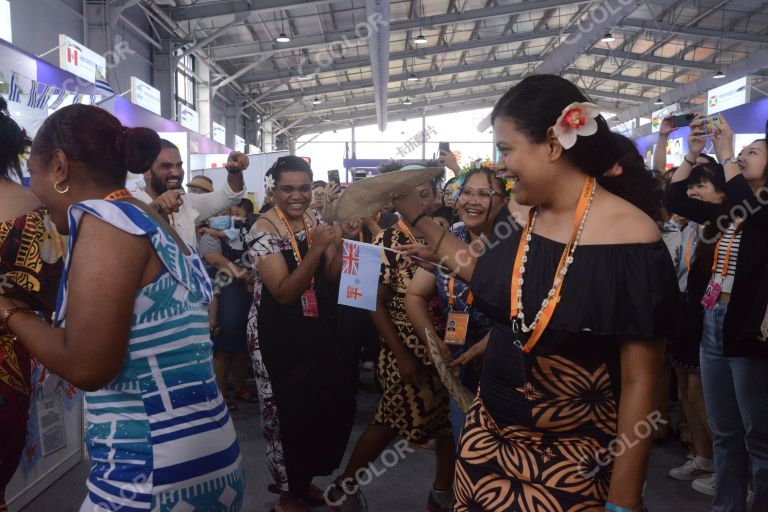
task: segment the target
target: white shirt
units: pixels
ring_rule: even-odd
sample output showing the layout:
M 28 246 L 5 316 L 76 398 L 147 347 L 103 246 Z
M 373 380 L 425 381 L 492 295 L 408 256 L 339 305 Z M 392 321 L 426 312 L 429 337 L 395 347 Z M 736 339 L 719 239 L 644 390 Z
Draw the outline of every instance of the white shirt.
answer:
M 196 232 L 196 226 L 215 214 L 238 204 L 245 195 L 245 189 L 239 192 L 234 192 L 228 184 L 211 193 L 201 194 L 185 194 L 182 198 L 183 203 L 177 213 L 171 215 L 171 224 L 183 240 L 194 247 L 197 241 Z M 132 191 L 133 196 L 146 204 L 150 204 L 154 201 L 144 189 Z

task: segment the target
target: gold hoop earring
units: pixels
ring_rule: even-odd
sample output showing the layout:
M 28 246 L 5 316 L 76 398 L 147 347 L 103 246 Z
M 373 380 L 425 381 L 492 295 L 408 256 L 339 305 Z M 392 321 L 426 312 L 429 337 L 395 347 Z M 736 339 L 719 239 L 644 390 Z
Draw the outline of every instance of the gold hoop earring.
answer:
M 65 194 L 69 192 L 69 185 L 67 185 L 65 189 L 61 190 L 60 191 L 59 186 L 60 182 L 56 182 L 54 185 L 54 188 L 57 193 L 61 194 Z

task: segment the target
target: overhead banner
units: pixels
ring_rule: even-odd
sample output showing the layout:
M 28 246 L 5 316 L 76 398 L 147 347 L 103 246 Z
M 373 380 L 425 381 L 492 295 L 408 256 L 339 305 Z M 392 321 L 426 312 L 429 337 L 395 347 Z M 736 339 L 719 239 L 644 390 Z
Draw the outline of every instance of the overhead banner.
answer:
M 160 116 L 162 115 L 161 102 L 161 92 L 157 89 L 134 76 L 131 76 L 131 102 L 144 108 Z
M 225 145 L 226 143 L 226 131 L 225 127 L 217 123 L 212 122 L 212 126 L 211 139 L 220 144 Z
M 96 83 L 97 79 L 105 80 L 106 75 L 106 62 L 105 58 L 97 53 L 81 44 L 64 34 L 59 34 L 59 43 L 60 67 L 91 83 Z
M 185 104 L 179 104 L 179 123 L 184 127 L 191 130 L 199 133 L 199 116 L 196 110 L 193 109 Z
M 9 0 L 0 0 L 0 38 L 12 43 L 12 32 L 11 15 L 10 4 Z
M 246 140 L 238 135 L 236 135 L 235 138 L 235 151 L 242 152 L 240 153 L 245 153 L 246 151 Z
M 708 91 L 707 100 L 707 115 L 716 113 L 745 104 L 749 101 L 749 88 L 747 84 L 748 77 L 743 77 L 739 79 L 728 83 Z

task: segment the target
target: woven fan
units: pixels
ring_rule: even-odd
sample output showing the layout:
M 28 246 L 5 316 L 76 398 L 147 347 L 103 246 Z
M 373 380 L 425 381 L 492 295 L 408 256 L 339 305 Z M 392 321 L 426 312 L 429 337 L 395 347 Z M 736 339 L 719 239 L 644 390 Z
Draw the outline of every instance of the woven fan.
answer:
M 460 370 L 457 368 L 448 368 L 451 358 L 450 353 L 441 349 L 441 346 L 445 348 L 432 330 L 427 328 L 426 332 L 431 358 L 438 372 L 439 376 L 449 393 L 457 403 L 460 409 L 466 413 L 469 409 L 474 399 L 474 395 L 459 381 L 459 376 Z

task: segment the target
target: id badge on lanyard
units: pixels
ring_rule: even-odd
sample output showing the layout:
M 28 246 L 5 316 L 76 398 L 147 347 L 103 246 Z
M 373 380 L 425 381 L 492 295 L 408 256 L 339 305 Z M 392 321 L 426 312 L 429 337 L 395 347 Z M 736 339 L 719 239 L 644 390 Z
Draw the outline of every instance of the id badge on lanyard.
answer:
M 448 315 L 446 327 L 445 342 L 447 345 L 462 346 L 466 343 L 466 338 L 468 329 L 469 317 L 469 313 L 463 312 L 450 311 Z
M 711 278 L 701 301 L 701 305 L 708 310 L 712 310 L 717 303 L 722 290 L 722 286 L 723 280 L 719 274 Z
M 308 289 L 302 294 L 301 299 L 302 313 L 305 318 L 319 318 L 319 310 L 316 292 L 314 289 Z

